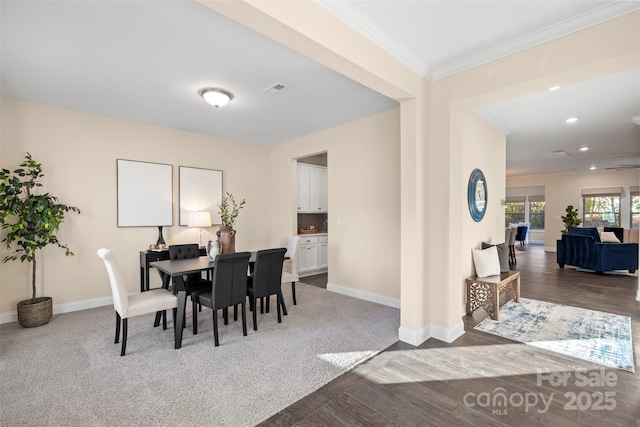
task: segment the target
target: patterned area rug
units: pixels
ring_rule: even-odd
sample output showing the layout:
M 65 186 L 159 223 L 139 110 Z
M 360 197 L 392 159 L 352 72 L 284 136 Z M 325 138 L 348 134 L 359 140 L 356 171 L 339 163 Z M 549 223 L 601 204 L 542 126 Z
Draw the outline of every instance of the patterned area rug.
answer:
M 631 318 L 624 316 L 522 298 L 520 304 L 510 301 L 500 308 L 499 321 L 494 321 L 489 317 L 478 324 L 474 329 L 566 355 L 631 372 L 635 372 L 634 367 L 631 328 Z

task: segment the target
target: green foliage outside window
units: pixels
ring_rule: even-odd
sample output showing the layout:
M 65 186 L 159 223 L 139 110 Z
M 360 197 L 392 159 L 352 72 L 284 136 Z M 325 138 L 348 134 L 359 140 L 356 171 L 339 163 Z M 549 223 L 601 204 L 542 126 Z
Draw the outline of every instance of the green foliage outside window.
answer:
M 640 196 L 632 196 L 631 201 L 631 227 L 634 228 L 640 228 Z
M 531 224 L 531 230 L 544 230 L 545 214 L 545 202 L 530 202 L 530 210 L 529 221 Z
M 505 227 L 508 227 L 511 222 L 515 224 L 525 221 L 525 206 L 524 202 L 506 202 L 505 223 Z
M 584 197 L 584 227 L 615 226 L 620 226 L 620 211 L 619 207 L 620 201 L 620 196 L 614 196 Z

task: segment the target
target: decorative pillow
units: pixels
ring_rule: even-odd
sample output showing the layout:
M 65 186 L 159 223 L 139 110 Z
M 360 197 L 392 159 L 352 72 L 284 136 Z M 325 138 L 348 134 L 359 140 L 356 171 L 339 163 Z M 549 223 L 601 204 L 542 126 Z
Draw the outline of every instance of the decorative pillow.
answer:
M 486 249 L 492 246 L 495 246 L 497 249 L 499 261 L 500 268 L 500 272 L 507 272 L 510 270 L 509 265 L 509 251 L 507 243 L 502 243 L 497 245 L 492 245 L 488 243 L 482 242 L 481 248 Z
M 493 246 L 483 250 L 477 249 L 472 249 L 474 263 L 476 271 L 476 275 L 479 277 L 486 277 L 500 274 L 500 266 L 497 249 L 495 246 Z
M 620 241 L 617 237 L 614 232 L 606 232 L 602 231 L 604 232 L 600 232 L 600 238 L 602 242 L 609 243 L 620 243 Z

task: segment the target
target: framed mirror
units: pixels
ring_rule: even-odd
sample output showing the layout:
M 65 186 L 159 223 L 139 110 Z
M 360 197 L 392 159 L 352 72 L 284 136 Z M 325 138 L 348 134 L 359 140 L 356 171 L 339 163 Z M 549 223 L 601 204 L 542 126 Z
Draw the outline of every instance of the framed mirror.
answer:
M 474 221 L 479 222 L 482 220 L 485 214 L 487 207 L 488 194 L 487 183 L 484 175 L 480 169 L 474 169 L 470 176 L 468 186 L 468 203 L 470 214 Z

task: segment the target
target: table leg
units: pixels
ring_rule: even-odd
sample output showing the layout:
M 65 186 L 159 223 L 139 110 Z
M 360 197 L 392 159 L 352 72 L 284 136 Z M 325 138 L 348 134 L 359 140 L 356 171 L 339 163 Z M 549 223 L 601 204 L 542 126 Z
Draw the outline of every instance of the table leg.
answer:
M 163 274 L 161 272 L 161 276 L 163 283 L 162 287 L 167 290 L 169 286 L 170 277 L 169 275 Z M 154 327 L 158 327 L 160 323 L 162 312 L 157 312 L 156 315 L 154 323 Z
M 516 302 L 519 303 L 520 303 L 520 276 L 518 276 L 516 280 Z
M 498 287 L 497 289 L 497 284 L 493 284 L 495 285 L 492 285 L 493 291 L 491 296 L 493 301 L 493 309 L 491 314 L 492 319 L 497 321 L 499 316 L 499 303 L 500 293 Z
M 177 310 L 176 317 L 174 325 L 175 349 L 181 348 L 182 339 L 184 322 L 185 311 L 186 303 L 186 290 L 182 290 L 177 292 Z
M 467 316 L 472 314 L 471 303 L 471 285 L 473 284 L 468 281 L 465 282 L 466 288 L 466 312 Z

